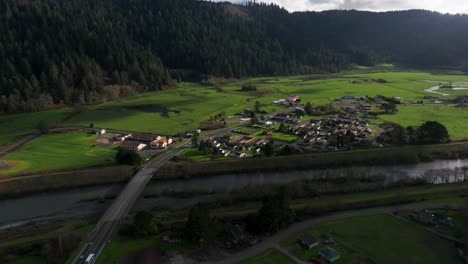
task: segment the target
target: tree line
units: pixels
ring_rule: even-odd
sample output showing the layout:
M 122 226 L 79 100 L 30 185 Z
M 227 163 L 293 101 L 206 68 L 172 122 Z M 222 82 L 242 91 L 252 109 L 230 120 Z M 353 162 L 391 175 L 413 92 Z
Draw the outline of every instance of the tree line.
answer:
M 446 15 L 424 11 L 409 11 L 378 13 L 354 11 L 302 12 L 290 13 L 275 5 L 249 3 L 241 5 L 190 0 L 74 0 L 70 1 L 48 0 L 16 1 L 6 0 L 0 2 L 0 112 L 37 111 L 65 105 L 98 103 L 144 91 L 152 91 L 165 88 L 180 80 L 201 79 L 211 76 L 234 78 L 249 76 L 303 74 L 338 71 L 350 68 L 352 64 L 371 66 L 386 61 L 419 66 L 462 66 L 468 58 L 465 48 L 468 43 L 468 36 L 460 33 L 468 26 L 468 17 L 464 15 Z

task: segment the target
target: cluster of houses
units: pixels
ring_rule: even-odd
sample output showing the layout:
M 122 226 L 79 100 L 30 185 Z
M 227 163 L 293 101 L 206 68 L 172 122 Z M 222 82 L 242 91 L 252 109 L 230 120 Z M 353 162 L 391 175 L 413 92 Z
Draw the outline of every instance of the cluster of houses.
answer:
M 290 113 L 278 113 L 270 118 L 270 120 L 276 123 L 289 124 L 297 124 L 301 122 L 301 117 L 298 117 L 297 115 Z
M 154 149 L 164 149 L 174 142 L 171 137 L 164 137 L 157 135 L 146 133 L 138 133 L 136 134 L 131 134 L 123 135 L 118 138 L 121 142 L 120 147 L 124 149 L 136 151 L 140 151 L 148 147 Z
M 341 255 L 338 251 L 329 246 L 326 246 L 319 250 L 318 255 L 312 259 L 312 263 L 317 264 L 332 263 L 340 259 Z M 303 248 L 307 250 L 311 250 L 319 245 L 321 243 L 315 237 L 307 233 L 305 233 L 298 238 L 297 243 Z M 332 239 L 327 239 L 324 243 L 333 245 L 336 242 Z
M 345 136 L 354 139 L 352 143 L 363 144 L 372 144 L 372 140 L 368 136 L 372 134 L 372 130 L 368 126 L 368 122 L 365 120 L 360 118 L 355 115 L 347 113 L 343 113 L 341 114 L 328 116 L 320 120 L 313 120 L 307 123 L 303 123 L 296 125 L 291 128 L 291 132 L 296 135 L 300 136 L 308 143 L 324 147 L 335 148 L 340 146 L 340 140 Z
M 273 101 L 273 104 L 281 105 L 285 106 L 289 106 L 300 103 L 301 101 L 302 100 L 298 97 L 300 96 L 292 95 L 286 98 L 277 100 L 278 101 Z
M 336 98 L 335 101 L 339 102 L 346 105 L 367 105 L 370 110 L 371 104 L 377 104 L 377 105 L 381 104 L 385 102 L 390 102 L 396 104 L 400 104 L 403 99 L 404 98 L 398 97 L 390 97 L 380 96 L 370 97 L 364 96 L 360 97 L 350 96 L 344 96 L 340 98 Z
M 456 99 L 456 101 L 457 107 L 464 108 L 468 108 L 468 96 L 464 95 L 462 96 L 458 96 Z
M 228 135 L 220 137 L 212 138 L 207 141 L 213 150 L 213 155 L 222 157 L 245 158 L 249 156 L 249 153 L 259 153 L 262 149 L 268 142 L 268 140 L 255 137 L 245 136 L 238 138 L 234 138 Z
M 413 212 L 411 216 L 414 220 L 422 224 L 427 225 L 433 225 L 452 226 L 453 224 L 453 220 L 449 217 L 448 217 L 438 214 L 433 213 L 427 210 L 420 210 L 422 211 Z
M 153 134 L 147 133 L 124 134 L 108 133 L 103 129 L 95 129 L 94 131 L 98 136 L 97 144 L 103 145 L 120 144 L 120 147 L 124 149 L 136 151 L 141 151 L 148 148 L 153 149 L 164 149 L 174 142 L 171 137 L 165 137 Z

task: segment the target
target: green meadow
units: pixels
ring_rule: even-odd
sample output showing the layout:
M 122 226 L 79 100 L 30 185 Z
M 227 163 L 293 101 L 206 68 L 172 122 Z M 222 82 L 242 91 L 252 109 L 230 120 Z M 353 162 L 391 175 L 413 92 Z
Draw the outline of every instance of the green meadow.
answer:
M 403 101 L 396 114 L 380 116 L 376 123 L 386 121 L 396 122 L 404 126 L 416 126 L 425 121 L 434 120 L 443 123 L 448 129 L 452 140 L 460 140 L 468 137 L 468 110 L 464 110 L 451 105 L 415 105 L 427 95 L 443 98 L 454 98 L 459 95 L 468 94 L 468 90 L 458 90 L 444 89 L 443 92 L 451 95 L 446 96 L 430 93 L 424 90 L 436 85 L 440 82 L 468 82 L 468 75 L 439 75 L 422 72 L 396 72 L 390 71 L 382 72 L 360 73 L 355 71 L 340 74 L 279 77 L 252 78 L 216 85 L 204 85 L 192 83 L 181 83 L 175 89 L 146 93 L 98 105 L 88 106 L 87 110 L 64 121 L 61 125 L 75 125 L 88 126 L 91 122 L 96 127 L 172 135 L 200 127 L 201 123 L 223 112 L 227 118 L 246 108 L 253 108 L 256 101 L 261 102 L 263 109 L 269 112 L 279 111 L 285 108 L 271 102 L 292 95 L 299 95 L 303 102 L 310 102 L 314 105 L 331 104 L 335 99 L 346 95 L 361 96 L 372 96 L 381 95 L 402 97 Z M 8 160 L 17 166 L 0 174 L 7 174 L 46 170 L 93 166 L 111 164 L 110 159 L 113 150 L 90 147 L 93 140 L 84 136 L 66 134 L 66 136 L 56 135 L 47 135 L 35 140 L 7 156 Z M 10 141 L 19 136 L 35 130 L 40 120 L 56 123 L 71 115 L 70 109 L 0 116 L 0 144 Z M 254 92 L 242 92 L 241 86 L 248 83 L 257 85 L 258 90 Z M 276 133 L 274 138 L 288 142 L 294 140 L 294 136 Z M 187 152 L 186 156 L 202 159 L 199 153 Z M 78 154 L 93 158 L 75 160 Z
M 71 109 L 63 109 L 59 110 L 46 111 L 33 113 L 25 113 L 10 115 L 0 115 L 0 145 L 4 144 L 20 136 L 24 135 L 33 131 L 37 129 L 37 126 L 40 121 L 43 120 L 50 123 L 56 123 L 61 121 L 65 118 L 71 113 Z
M 328 236 L 332 237 L 337 241 L 337 245 L 331 246 L 341 253 L 342 258 L 334 263 L 354 263 L 363 261 L 366 263 L 437 263 L 461 263 L 456 251 L 451 242 L 441 238 L 421 228 L 416 224 L 398 219 L 389 215 L 376 215 L 372 216 L 351 218 L 329 222 L 316 226 L 304 231 L 314 235 L 320 240 L 320 245 L 311 250 L 299 250 L 296 248 L 294 254 L 303 259 L 308 260 L 317 254 L 319 249 L 324 246 L 324 238 Z M 282 242 L 282 244 L 289 245 L 294 244 L 300 234 L 297 234 Z
M 468 139 L 468 109 L 456 108 L 458 107 L 443 105 L 409 105 L 407 106 L 399 106 L 397 114 L 385 115 L 381 115 L 380 119 L 387 121 L 398 123 L 404 127 L 421 125 L 424 121 L 437 121 L 445 125 L 447 128 L 452 140 L 457 140 Z
M 451 81 L 468 82 L 468 76 L 460 75 L 438 75 L 421 72 L 397 72 L 353 73 L 342 73 L 344 74 L 279 77 L 251 78 L 217 86 L 211 85 L 202 85 L 191 83 L 181 83 L 177 89 L 147 93 L 91 107 L 85 112 L 69 120 L 66 124 L 73 125 L 88 125 L 92 123 L 98 127 L 121 129 L 133 131 L 150 132 L 165 134 L 176 134 L 183 131 L 199 127 L 200 123 L 219 113 L 224 112 L 227 116 L 232 115 L 245 108 L 253 108 L 255 101 L 261 102 L 265 110 L 271 112 L 280 110 L 285 108 L 271 104 L 274 101 L 292 95 L 299 95 L 303 102 L 310 102 L 315 105 L 332 104 L 334 99 L 347 95 L 359 96 L 370 96 L 383 95 L 391 97 L 402 97 L 404 104 L 411 104 L 423 99 L 426 95 L 444 98 L 454 98 L 459 95 L 468 94 L 468 90 L 459 90 L 443 89 L 450 96 L 444 96 L 424 91 L 440 82 L 447 82 Z M 460 118 L 465 118 L 467 113 L 449 106 L 437 114 L 438 110 L 430 107 L 416 108 L 403 107 L 399 114 L 392 116 L 385 116 L 383 120 L 394 121 L 406 125 L 418 125 L 423 120 L 427 120 L 433 117 L 439 120 L 443 119 L 454 139 L 460 139 L 464 137 L 464 126 L 456 124 L 461 122 Z M 244 92 L 239 89 L 246 83 L 254 84 L 258 87 L 258 92 Z M 379 78 L 386 82 L 378 82 Z
M 220 92 L 213 87 L 207 87 L 189 83 L 183 83 L 176 89 L 142 94 L 132 97 L 118 100 L 105 104 L 92 107 L 84 113 L 70 120 L 67 124 L 76 125 L 87 125 L 94 122 L 95 127 L 101 127 L 143 132 L 151 132 L 171 135 L 191 129 L 194 129 L 200 126 L 200 122 L 207 121 L 210 117 L 223 112 L 227 114 L 233 114 L 247 107 L 252 107 L 245 102 L 248 96 L 239 94 Z
M 96 136 L 78 132 L 70 132 L 72 133 L 52 134 L 47 134 L 32 140 L 15 151 L 2 158 L 12 165 L 12 168 L 0 170 L 0 174 L 7 175 L 48 170 L 57 170 L 71 168 L 78 168 L 108 165 L 113 165 L 116 148 L 112 147 L 104 147 L 94 146 L 96 138 Z

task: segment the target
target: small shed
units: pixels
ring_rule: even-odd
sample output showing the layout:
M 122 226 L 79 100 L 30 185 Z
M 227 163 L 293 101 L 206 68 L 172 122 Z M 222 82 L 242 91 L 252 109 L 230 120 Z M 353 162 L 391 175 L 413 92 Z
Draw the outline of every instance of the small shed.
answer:
M 327 246 L 328 247 L 322 248 L 319 252 L 319 256 L 329 263 L 331 263 L 337 261 L 340 257 L 340 256 L 339 252 L 338 252 L 332 248 Z
M 297 242 L 303 247 L 310 250 L 311 249 L 319 244 L 319 241 L 313 236 L 307 233 L 305 234 L 303 234 L 299 237 Z

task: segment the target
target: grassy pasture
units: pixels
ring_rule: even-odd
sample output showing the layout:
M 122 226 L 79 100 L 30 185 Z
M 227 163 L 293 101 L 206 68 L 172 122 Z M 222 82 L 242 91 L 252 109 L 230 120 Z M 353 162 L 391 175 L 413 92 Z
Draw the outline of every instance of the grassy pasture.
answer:
M 399 220 L 389 215 L 373 215 L 375 216 L 358 217 L 328 222 L 306 230 L 318 238 L 322 238 L 329 233 L 338 243 L 338 247 L 332 246 L 339 250 L 343 258 L 335 263 L 354 263 L 358 260 L 366 260 L 371 263 L 402 263 L 461 263 L 455 250 L 449 241 L 442 239 L 431 233 L 421 229 L 415 224 Z M 310 258 L 314 250 L 307 251 L 303 250 L 296 252 L 298 257 L 305 259 Z M 290 244 L 295 243 L 299 233 L 283 242 L 285 244 Z
M 280 132 L 275 132 L 274 131 L 272 139 L 277 140 L 285 142 L 293 142 L 297 140 L 298 138 L 297 136 L 290 134 L 288 134 Z
M 222 85 L 218 87 L 201 85 L 192 83 L 181 83 L 177 89 L 147 93 L 91 107 L 88 111 L 69 120 L 68 125 L 87 125 L 92 122 L 98 127 L 103 127 L 145 132 L 152 132 L 164 134 L 174 134 L 199 127 L 200 123 L 219 113 L 224 112 L 229 116 L 234 114 L 245 108 L 252 108 L 256 100 L 263 104 L 263 109 L 271 112 L 280 110 L 285 108 L 271 104 L 274 101 L 292 95 L 297 95 L 301 97 L 303 102 L 310 102 L 316 105 L 333 103 L 333 99 L 347 95 L 360 96 L 370 96 L 383 95 L 391 97 L 402 97 L 404 103 L 412 103 L 422 99 L 425 95 L 440 96 L 435 94 L 424 91 L 440 82 L 457 81 L 468 82 L 468 76 L 460 75 L 437 75 L 421 72 L 392 72 L 358 73 L 351 72 L 342 74 L 301 76 L 250 78 Z M 258 92 L 243 92 L 239 89 L 246 83 L 256 84 Z M 468 90 L 443 90 L 451 95 L 444 98 L 453 98 L 458 95 L 467 94 Z M 403 123 L 408 122 L 414 125 L 420 123 L 420 118 L 410 114 Z M 454 126 L 451 130 L 455 138 L 460 138 L 461 128 Z M 431 110 L 422 113 L 429 117 L 433 116 Z M 385 79 L 384 83 L 377 82 L 376 79 Z M 448 127 L 453 122 L 447 121 Z
M 94 147 L 96 136 L 78 132 L 72 132 L 70 133 L 44 135 L 35 139 L 24 145 L 15 151 L 5 156 L 4 159 L 16 165 L 10 169 L 0 170 L 0 173 L 5 175 L 38 171 L 49 170 L 57 170 L 69 168 L 78 168 L 105 165 L 114 165 L 114 156 L 116 152 L 115 148 Z
M 207 87 L 194 84 L 184 83 L 177 89 L 143 94 L 92 107 L 86 112 L 70 120 L 67 124 L 76 125 L 87 125 L 92 122 L 96 126 L 101 127 L 143 132 L 152 132 L 164 134 L 175 134 L 187 130 L 199 127 L 200 122 L 207 120 L 212 116 L 224 112 L 228 114 L 233 114 L 243 109 L 252 106 L 245 102 L 249 95 L 219 92 L 212 87 Z
M 71 109 L 62 109 L 60 110 L 56 110 L 40 112 L 32 113 L 25 113 L 10 115 L 0 115 L 0 145 L 4 144 L 18 137 L 33 131 L 36 130 L 38 123 L 42 120 L 53 123 L 59 122 L 65 118 L 71 113 Z
M 468 109 L 463 109 L 452 106 L 435 105 L 409 105 L 407 106 L 400 106 L 398 112 L 392 115 L 381 115 L 380 119 L 397 123 L 405 127 L 408 126 L 420 125 L 426 121 L 438 121 L 446 126 L 450 135 L 453 140 L 468 139 Z
M 236 263 L 238 264 L 291 264 L 295 263 L 295 262 L 281 252 L 275 249 L 268 249 L 263 252 L 257 255 L 247 259 L 246 259 Z

